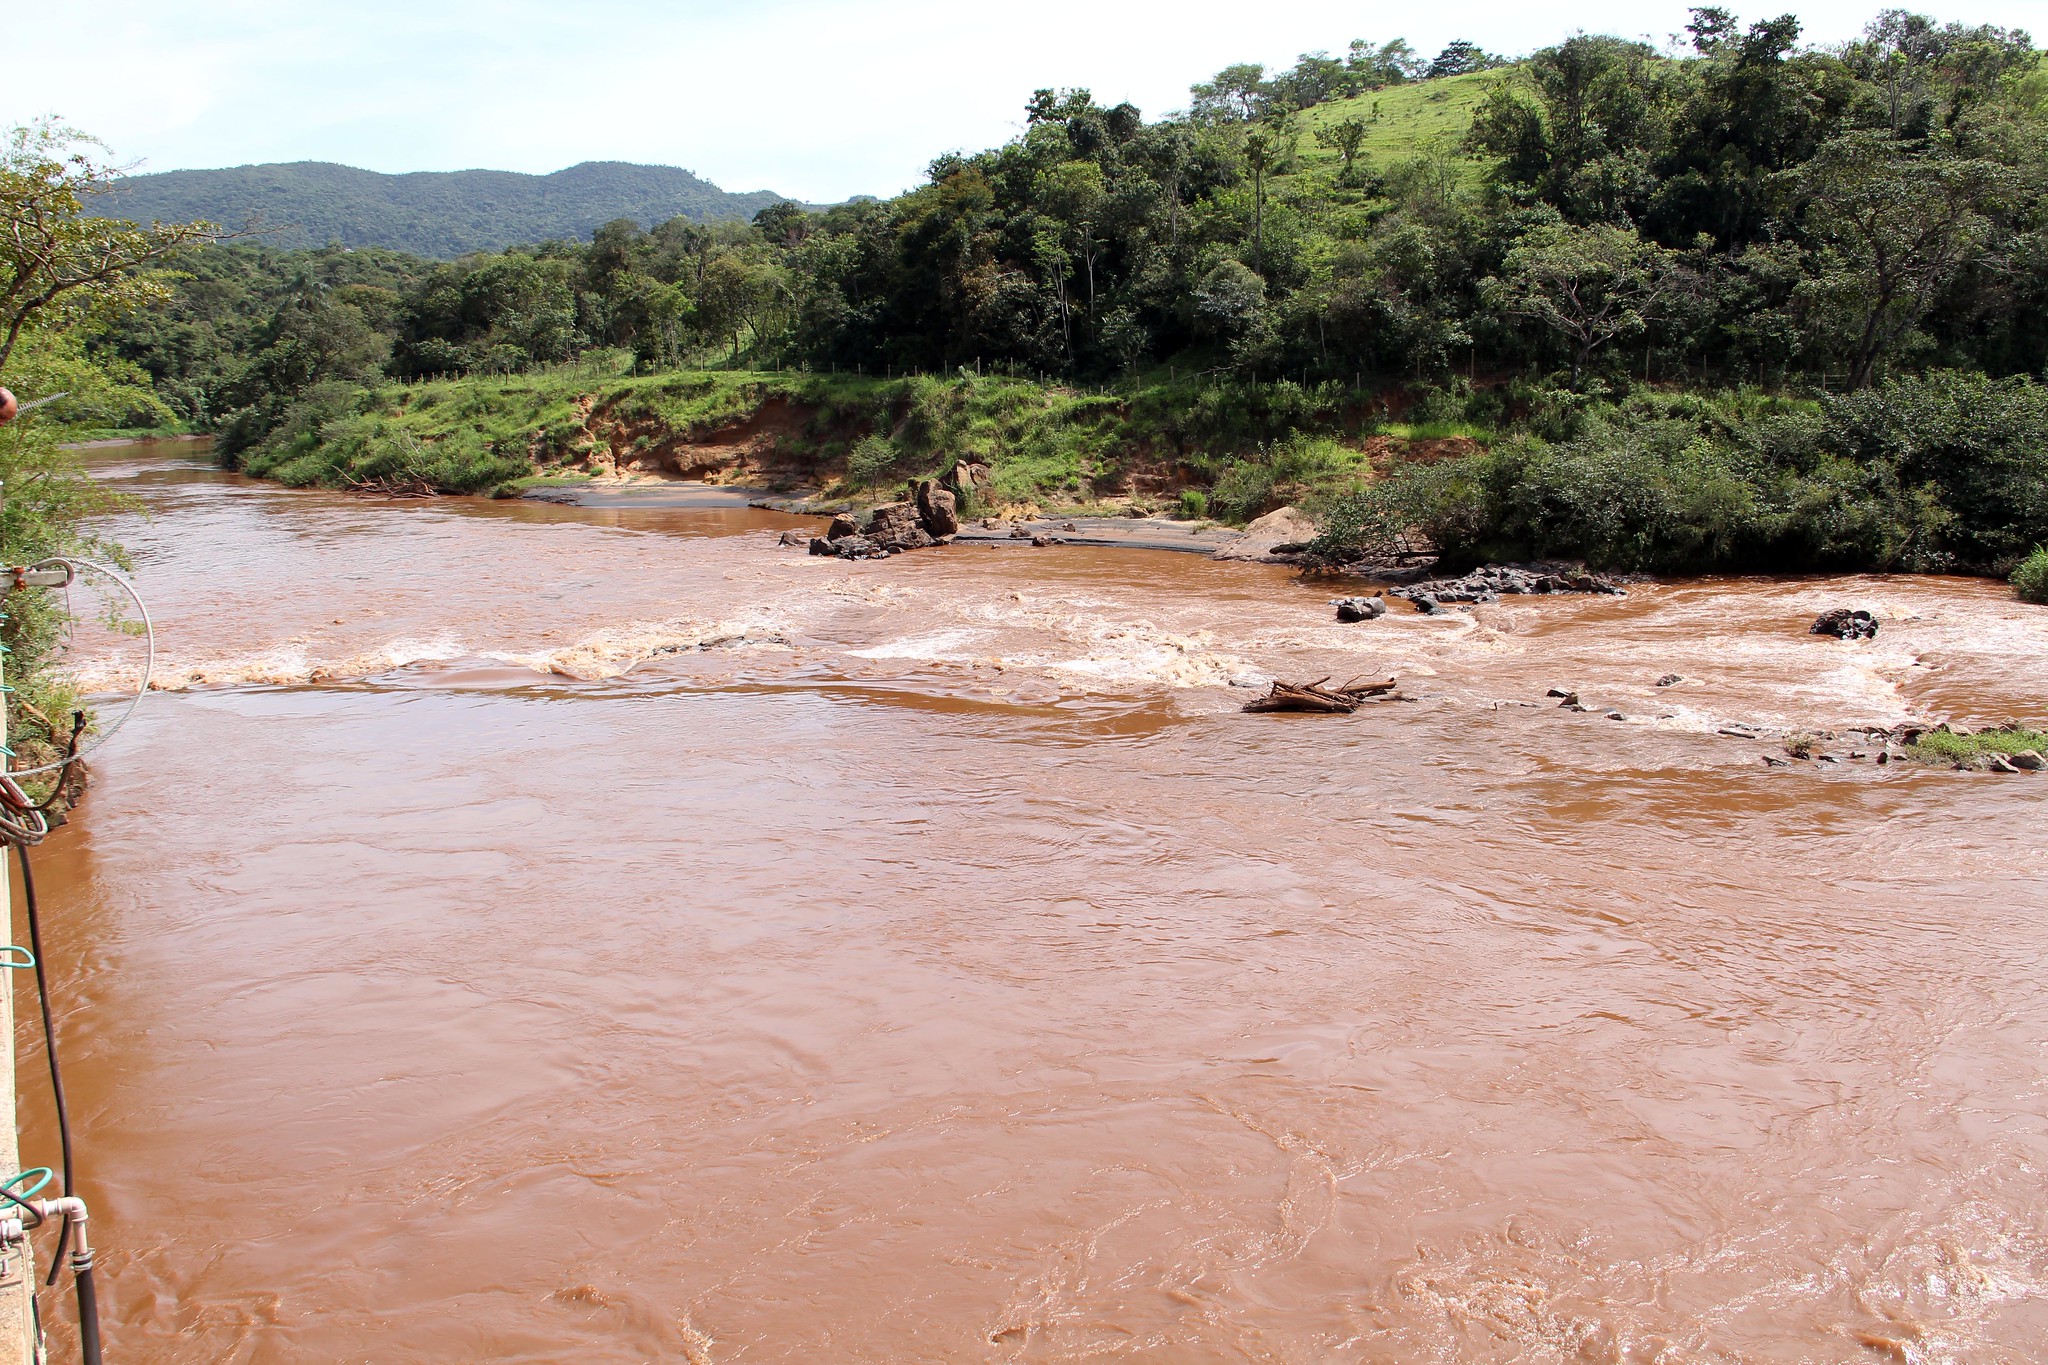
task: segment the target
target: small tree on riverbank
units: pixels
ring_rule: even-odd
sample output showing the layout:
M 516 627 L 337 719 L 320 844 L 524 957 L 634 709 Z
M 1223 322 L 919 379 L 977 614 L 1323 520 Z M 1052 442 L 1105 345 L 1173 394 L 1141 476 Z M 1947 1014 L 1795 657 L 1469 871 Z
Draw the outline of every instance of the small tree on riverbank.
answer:
M 17 387 L 25 404 L 107 383 L 73 335 L 97 320 L 164 298 L 166 289 L 147 269 L 183 247 L 219 239 L 221 232 L 206 223 L 143 226 L 93 215 L 89 209 L 120 175 L 95 141 L 47 121 L 14 129 L 0 153 L 0 382 Z M 107 510 L 113 501 L 62 445 L 60 425 L 33 407 L 0 429 L 0 481 L 4 481 L 4 513 L 0 513 L 0 555 L 12 565 L 60 554 L 119 554 L 87 528 L 88 519 Z M 11 652 L 8 677 L 17 694 L 9 729 L 15 746 L 60 744 L 55 721 L 70 710 L 70 693 L 47 678 L 45 670 L 68 624 L 63 597 L 26 591 L 8 594 L 0 638 Z M 21 716 L 33 723 L 25 735 L 13 723 Z
M 0 373 L 28 326 L 57 327 L 167 298 L 166 288 L 143 271 L 185 247 L 222 238 L 220 230 L 208 223 L 140 225 L 89 214 L 95 200 L 113 186 L 122 172 L 105 160 L 98 144 L 80 133 L 46 121 L 14 129 L 0 158 Z
M 1552 221 L 1527 232 L 1508 253 L 1499 276 L 1485 281 L 1481 290 L 1501 315 L 1537 323 L 1558 335 L 1569 349 L 1570 384 L 1576 388 L 1594 354 L 1616 340 L 1641 334 L 1685 278 L 1674 253 L 1642 238 L 1633 228 L 1603 224 L 1583 227 Z

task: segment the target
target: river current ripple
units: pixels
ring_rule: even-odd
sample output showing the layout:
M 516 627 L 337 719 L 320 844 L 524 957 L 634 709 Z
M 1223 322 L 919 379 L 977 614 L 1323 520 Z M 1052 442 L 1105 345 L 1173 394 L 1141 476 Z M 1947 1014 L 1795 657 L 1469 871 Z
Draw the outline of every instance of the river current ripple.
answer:
M 1847 760 L 1869 742 L 1827 741 L 1844 763 L 1768 767 L 1732 721 L 1775 732 L 2048 714 L 2048 615 L 1981 581 L 1890 578 L 1700 581 L 1344 626 L 1288 571 L 1131 551 L 967 547 L 854 565 L 776 546 L 792 519 L 754 511 L 370 500 L 259 485 L 214 471 L 190 448 L 95 451 L 95 467 L 148 511 L 114 518 L 160 626 L 163 684 L 105 755 L 89 802 L 37 855 L 66 1063 L 102 1266 L 109 1351 L 125 1361 L 1073 1361 L 2026 1362 L 2048 1338 L 2044 780 Z M 1397 674 L 1404 697 L 1340 718 L 1240 715 L 1270 678 Z M 81 632 L 76 669 L 92 688 L 133 682 L 134 642 Z M 1803 626 L 1830 605 L 1869 606 L 1886 624 L 1875 642 L 1818 640 Z M 28 1159 L 54 1150 L 28 1028 L 21 1060 Z M 1592 711 L 1559 711 L 1548 688 L 1576 688 Z

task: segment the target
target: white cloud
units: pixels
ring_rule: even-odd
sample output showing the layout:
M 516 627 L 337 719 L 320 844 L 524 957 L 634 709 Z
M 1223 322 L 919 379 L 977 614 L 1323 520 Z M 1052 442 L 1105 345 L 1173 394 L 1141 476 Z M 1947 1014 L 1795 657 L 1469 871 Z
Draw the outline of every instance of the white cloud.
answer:
M 1570 8 L 1456 0 L 1423 9 L 1310 0 L 1269 8 L 1212 0 L 1118 4 L 1110 0 L 1040 0 L 1032 6 L 973 5 L 937 0 L 758 0 L 755 4 L 595 0 L 573 7 L 517 1 L 306 3 L 188 0 L 173 10 L 156 0 L 74 0 L 11 19 L 7 45 L 15 53 L 85 54 L 79 62 L 17 60 L 0 95 L 0 118 L 16 121 L 55 111 L 151 169 L 321 158 L 388 171 L 476 167 L 547 171 L 583 160 L 618 159 L 688 166 L 731 190 L 768 188 L 820 201 L 912 185 L 935 153 L 998 144 L 1016 131 L 1024 101 L 1036 86 L 1088 86 L 1105 102 L 1128 98 L 1154 116 L 1185 103 L 1187 84 L 1234 60 L 1287 64 L 1304 49 L 1342 50 L 1351 37 L 1406 37 L 1427 52 L 1458 36 L 1520 54 L 1581 29 L 1663 40 L 1685 23 L 1685 4 L 1587 0 Z M 1791 2 L 1813 40 L 1851 37 L 1885 0 Z M 1974 7 L 1926 6 L 1942 18 L 2024 26 L 2038 1 L 1988 0 Z M 1737 10 L 1751 20 L 1787 7 L 1780 3 Z

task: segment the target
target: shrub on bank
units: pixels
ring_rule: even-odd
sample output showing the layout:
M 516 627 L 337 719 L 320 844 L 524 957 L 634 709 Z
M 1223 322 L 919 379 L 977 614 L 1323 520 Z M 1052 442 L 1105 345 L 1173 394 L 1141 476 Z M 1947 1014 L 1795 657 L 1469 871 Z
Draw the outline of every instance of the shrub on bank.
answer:
M 2014 570 L 2009 578 L 2020 599 L 2032 603 L 2048 605 L 2048 547 L 2037 547 Z
M 1987 572 L 2010 564 L 2048 528 L 2048 390 L 2031 382 L 1936 373 L 1812 405 L 1734 395 L 1640 395 L 1581 416 L 1576 435 L 1552 442 L 1528 433 L 1446 465 L 1399 468 L 1338 518 L 1359 528 L 1358 549 L 1370 555 L 1396 513 L 1455 560 L 1576 558 L 1601 569 L 1669 572 L 1848 569 Z M 1340 556 L 1346 547 L 1334 537 L 1323 549 Z

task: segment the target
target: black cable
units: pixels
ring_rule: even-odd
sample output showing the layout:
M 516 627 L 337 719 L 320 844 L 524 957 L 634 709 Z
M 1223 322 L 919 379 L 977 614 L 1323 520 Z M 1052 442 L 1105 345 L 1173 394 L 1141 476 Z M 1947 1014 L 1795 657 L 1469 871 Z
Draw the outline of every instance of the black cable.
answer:
M 72 765 L 77 762 L 79 745 L 86 726 L 86 714 L 82 711 L 74 711 L 72 734 L 68 742 L 62 766 L 58 768 L 55 779 L 49 793 L 36 809 L 46 815 L 63 795 L 70 778 Z M 56 739 L 53 733 L 50 739 Z
M 80 1321 L 79 1344 L 84 1365 L 101 1365 L 102 1360 L 97 1300 L 92 1264 L 88 1262 L 75 1268 L 75 1279 Z
M 15 845 L 22 877 L 23 895 L 35 968 L 55 1110 L 59 1127 L 64 1197 L 75 1196 L 72 1140 L 58 1054 L 40 934 L 39 908 L 26 844 Z M 75 1258 L 74 1279 L 79 1314 L 80 1348 L 85 1365 L 99 1365 L 102 1360 L 96 1289 L 90 1255 L 82 1254 Z M 67 1216 L 62 1222 L 46 1285 L 54 1285 L 62 1268 L 72 1222 Z
M 41 1211 L 26 1199 L 6 1188 L 0 1188 L 0 1197 L 21 1208 L 31 1221 L 25 1221 L 24 1226 L 25 1230 L 31 1230 L 42 1225 L 45 1219 Z
M 36 977 L 54 1105 L 59 1131 L 62 1168 L 62 1195 L 75 1195 L 72 1139 L 57 1047 L 40 930 L 38 904 L 27 847 L 17 843 L 15 850 L 20 870 L 31 951 L 35 959 L 34 973 Z M 69 1239 L 70 1219 L 65 1219 L 62 1225 L 47 1284 L 55 1285 Z

